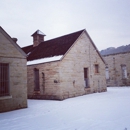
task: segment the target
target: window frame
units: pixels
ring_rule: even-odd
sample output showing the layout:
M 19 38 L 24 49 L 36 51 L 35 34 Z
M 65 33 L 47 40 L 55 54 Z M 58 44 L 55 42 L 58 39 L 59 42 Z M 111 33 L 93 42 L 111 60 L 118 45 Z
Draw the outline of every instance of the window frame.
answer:
M 99 74 L 99 64 L 95 64 L 94 67 L 95 71 L 94 69 L 95 73 L 95 74 Z
M 109 72 L 109 68 L 107 67 L 105 68 L 106 80 L 109 80 L 110 78 Z
M 127 68 L 125 64 L 121 64 L 122 77 L 122 79 L 127 79 L 128 77 L 127 72 Z

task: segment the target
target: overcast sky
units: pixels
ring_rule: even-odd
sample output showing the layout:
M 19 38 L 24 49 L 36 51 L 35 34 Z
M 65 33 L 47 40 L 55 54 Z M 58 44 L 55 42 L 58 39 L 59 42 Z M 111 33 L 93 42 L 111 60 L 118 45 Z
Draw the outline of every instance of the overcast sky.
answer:
M 116 47 L 130 44 L 130 0 L 0 0 L 0 24 L 8 34 L 12 37 L 18 37 L 18 43 L 21 47 L 31 45 L 33 42 L 31 35 L 38 29 L 42 31 L 46 35 L 45 40 L 51 39 L 57 37 L 77 31 L 84 29 L 86 29 L 92 39 L 99 50 L 101 50 L 110 47 Z

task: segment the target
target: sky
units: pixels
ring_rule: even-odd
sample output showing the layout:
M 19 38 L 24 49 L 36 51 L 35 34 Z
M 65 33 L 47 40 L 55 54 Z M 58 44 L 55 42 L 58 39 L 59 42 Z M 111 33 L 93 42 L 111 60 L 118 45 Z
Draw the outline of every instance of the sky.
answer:
M 105 49 L 109 47 L 116 47 L 130 44 L 130 0 L 0 0 L 0 26 L 12 37 L 18 38 L 18 44 L 22 47 L 34 44 L 31 36 L 35 31 L 39 29 L 41 31 L 46 35 L 45 40 L 53 39 L 54 38 L 71 33 L 84 29 L 86 30 L 99 50 Z

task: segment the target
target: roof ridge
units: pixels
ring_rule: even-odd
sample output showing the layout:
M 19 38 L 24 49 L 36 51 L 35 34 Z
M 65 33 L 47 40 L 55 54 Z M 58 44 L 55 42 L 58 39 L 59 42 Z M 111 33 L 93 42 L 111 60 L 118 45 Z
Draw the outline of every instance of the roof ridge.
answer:
M 68 34 L 61 36 L 57 37 L 53 39 L 48 40 L 40 43 L 38 46 L 35 47 L 29 46 L 22 49 L 28 54 L 28 52 L 29 54 L 27 60 L 29 61 L 36 60 L 34 59 L 39 59 L 47 57 L 55 56 L 60 55 L 64 55 L 68 50 L 75 42 L 80 35 L 85 31 L 85 30 L 86 29 L 82 30 Z M 32 53 L 29 53 L 29 52 L 30 52 Z
M 39 45 L 42 43 L 53 40 L 59 38 L 73 34 L 83 31 L 85 31 L 85 29 L 80 30 L 75 32 L 70 33 L 60 36 L 47 40 L 40 43 Z M 33 45 L 29 45 L 27 46 L 22 47 L 20 48 L 25 48 L 30 46 L 34 46 Z
M 59 38 L 73 34 L 80 32 L 85 31 L 85 29 L 83 29 L 72 33 L 70 33 L 60 36 L 54 38 L 44 41 L 45 42 Z M 42 41 L 41 43 L 43 43 Z

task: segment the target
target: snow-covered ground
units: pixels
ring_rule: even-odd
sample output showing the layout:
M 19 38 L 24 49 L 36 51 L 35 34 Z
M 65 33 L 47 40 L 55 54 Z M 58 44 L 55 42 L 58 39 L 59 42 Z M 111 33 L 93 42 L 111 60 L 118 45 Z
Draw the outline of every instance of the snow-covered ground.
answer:
M 9 112 L 3 113 L 0 114 L 0 130 L 130 130 L 130 87 L 110 87 L 107 92 L 91 94 L 74 98 L 67 99 L 63 101 L 59 101 L 39 100 L 28 100 L 28 108 Z

